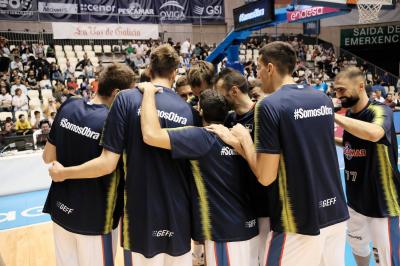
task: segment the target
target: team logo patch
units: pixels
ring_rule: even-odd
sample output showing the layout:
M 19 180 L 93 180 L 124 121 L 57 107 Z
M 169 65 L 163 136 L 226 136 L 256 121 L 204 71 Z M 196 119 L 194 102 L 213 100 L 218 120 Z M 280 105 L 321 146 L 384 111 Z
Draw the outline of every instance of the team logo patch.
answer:
M 346 142 L 343 148 L 344 156 L 345 156 L 347 160 L 351 160 L 354 157 L 366 157 L 367 155 L 366 149 L 352 149 L 350 143 Z

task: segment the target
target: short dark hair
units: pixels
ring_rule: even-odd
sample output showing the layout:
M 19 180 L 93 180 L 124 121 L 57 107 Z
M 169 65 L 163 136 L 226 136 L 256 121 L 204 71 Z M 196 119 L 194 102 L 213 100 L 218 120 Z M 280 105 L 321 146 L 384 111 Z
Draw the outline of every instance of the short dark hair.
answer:
M 200 95 L 200 108 L 203 113 L 203 118 L 207 123 L 215 122 L 219 122 L 223 123 L 229 111 L 229 108 L 225 98 L 214 90 L 210 89 L 205 89 Z
M 39 128 L 41 128 L 43 124 L 47 124 L 46 123 L 50 126 L 50 122 L 46 119 L 44 119 L 40 121 L 39 124 Z
M 214 71 L 214 67 L 211 63 L 204 61 L 201 60 L 193 64 L 189 70 L 188 75 L 188 81 L 191 87 L 200 87 L 203 81 L 205 81 L 210 88 L 213 83 Z
M 181 78 L 180 76 L 176 82 L 176 86 L 174 87 L 178 88 L 180 87 L 189 85 L 188 80 L 186 76 L 181 76 Z
M 22 119 L 20 118 L 26 115 L 23 114 L 21 114 L 17 117 L 20 119 Z
M 244 93 L 248 93 L 249 89 L 249 85 L 245 77 L 239 72 L 231 68 L 225 68 L 219 73 L 215 80 L 215 85 L 219 80 L 223 80 L 223 87 L 224 87 L 226 91 L 228 91 L 234 86 L 238 87 L 241 92 Z
M 150 72 L 152 78 L 159 77 L 166 78 L 177 69 L 180 61 L 177 53 L 172 46 L 168 44 L 164 44 L 156 48 L 150 55 Z
M 34 115 L 39 114 L 40 114 L 40 111 L 36 111 L 38 110 L 34 111 Z
M 135 75 L 131 68 L 126 65 L 122 64 L 113 64 L 103 70 L 100 74 L 98 81 L 98 94 L 101 96 L 110 97 L 115 89 L 123 90 L 131 88 L 134 84 L 135 80 Z
M 297 59 L 296 57 L 296 53 L 292 46 L 288 43 L 280 41 L 274 41 L 262 47 L 259 51 L 263 64 L 266 65 L 270 63 L 274 65 L 280 75 L 291 75 L 295 68 Z

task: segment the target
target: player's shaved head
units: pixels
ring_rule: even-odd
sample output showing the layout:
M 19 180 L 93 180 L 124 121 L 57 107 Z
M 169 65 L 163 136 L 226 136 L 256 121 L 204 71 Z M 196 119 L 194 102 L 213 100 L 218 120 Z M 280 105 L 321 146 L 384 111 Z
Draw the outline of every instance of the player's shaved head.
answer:
M 363 81 L 364 79 L 364 77 L 362 71 L 357 67 L 352 66 L 343 70 L 336 75 L 335 79 L 335 83 L 346 80 L 349 81 Z

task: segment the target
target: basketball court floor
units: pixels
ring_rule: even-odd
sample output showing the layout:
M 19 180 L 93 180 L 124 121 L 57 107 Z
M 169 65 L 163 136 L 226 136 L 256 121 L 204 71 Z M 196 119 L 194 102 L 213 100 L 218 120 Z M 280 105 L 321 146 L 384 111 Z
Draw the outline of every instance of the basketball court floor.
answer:
M 41 213 L 47 194 L 47 190 L 40 190 L 31 192 L 0 197 L 0 253 L 3 259 L 3 264 L 7 266 L 51 266 L 55 265 L 55 261 L 54 248 L 52 234 L 52 226 L 49 215 Z M 346 244 L 346 266 L 356 266 L 355 262 L 352 256 L 350 247 Z M 123 255 L 122 248 L 118 248 L 116 263 L 117 266 L 123 266 Z M 343 158 L 341 149 L 338 148 L 339 162 L 342 173 L 343 171 Z M 370 265 L 375 265 L 371 259 Z M 3 266 L 1 260 L 0 266 Z

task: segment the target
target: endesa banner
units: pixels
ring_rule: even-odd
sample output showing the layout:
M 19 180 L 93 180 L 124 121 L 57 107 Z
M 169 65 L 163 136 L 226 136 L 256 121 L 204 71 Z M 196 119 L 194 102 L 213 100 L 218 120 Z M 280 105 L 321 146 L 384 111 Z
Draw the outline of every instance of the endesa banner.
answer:
M 309 7 L 300 10 L 288 11 L 287 14 L 287 19 L 289 23 L 292 22 L 298 22 L 304 20 L 314 19 L 315 18 L 317 20 L 319 16 L 325 15 L 330 13 L 339 12 L 340 12 L 340 10 L 335 8 L 327 7 Z
M 93 24 L 85 23 L 52 23 L 53 37 L 55 39 L 131 39 L 156 39 L 159 37 L 158 24 L 101 24 L 97 23 Z

